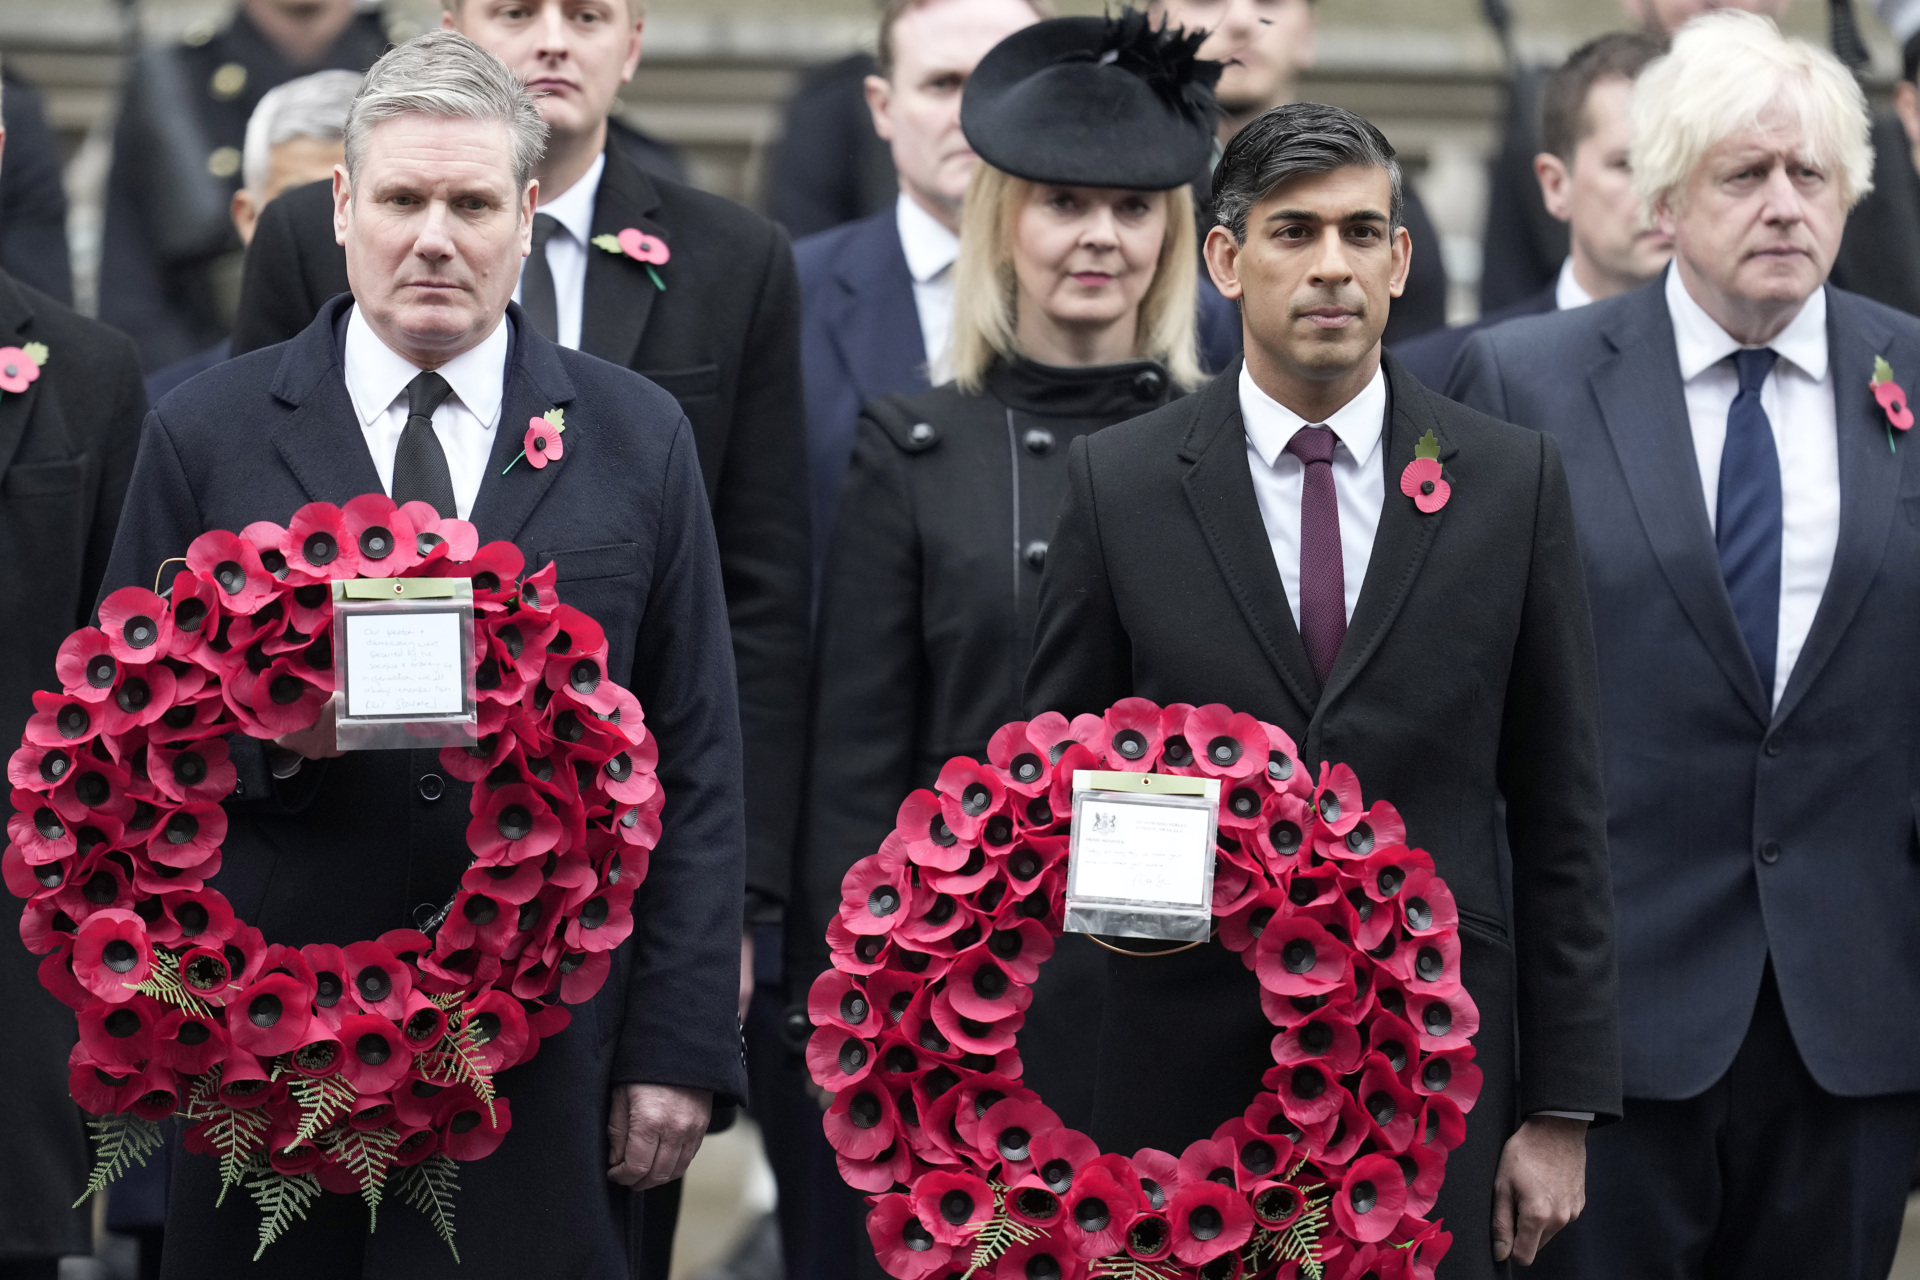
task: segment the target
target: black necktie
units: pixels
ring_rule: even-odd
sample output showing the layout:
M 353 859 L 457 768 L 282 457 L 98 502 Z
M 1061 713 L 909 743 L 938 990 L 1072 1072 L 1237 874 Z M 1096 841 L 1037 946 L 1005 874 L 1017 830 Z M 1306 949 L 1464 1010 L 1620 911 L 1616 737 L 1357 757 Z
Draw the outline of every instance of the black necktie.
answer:
M 1728 412 L 1727 434 L 1719 472 L 1716 542 L 1723 575 L 1736 618 L 1770 702 L 1775 684 L 1783 534 L 1782 477 L 1771 425 L 1761 402 L 1762 388 L 1778 357 L 1771 348 L 1743 349 L 1734 354 L 1739 390 Z
M 545 251 L 547 241 L 559 227 L 557 220 L 548 214 L 536 213 L 533 222 L 531 251 L 524 263 L 521 284 L 521 306 L 529 321 L 542 335 L 553 341 L 558 341 L 557 297 L 554 282 Z
M 427 501 L 446 519 L 456 518 L 457 511 L 449 464 L 432 426 L 432 414 L 452 392 L 443 376 L 431 371 L 419 373 L 407 386 L 409 416 L 396 450 L 391 497 L 398 505 L 415 500 Z

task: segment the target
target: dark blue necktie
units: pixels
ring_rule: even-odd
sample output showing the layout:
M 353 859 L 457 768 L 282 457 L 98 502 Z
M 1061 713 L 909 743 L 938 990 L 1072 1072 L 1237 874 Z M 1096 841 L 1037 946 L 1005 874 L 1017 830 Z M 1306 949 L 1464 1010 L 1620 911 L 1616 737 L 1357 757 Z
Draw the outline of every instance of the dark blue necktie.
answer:
M 1770 704 L 1774 687 L 1778 632 L 1783 516 L 1781 472 L 1771 425 L 1761 403 L 1761 389 L 1778 356 L 1771 348 L 1739 350 L 1734 357 L 1740 388 L 1728 412 L 1726 438 L 1719 471 L 1716 536 L 1719 561 L 1738 625 L 1745 639 Z

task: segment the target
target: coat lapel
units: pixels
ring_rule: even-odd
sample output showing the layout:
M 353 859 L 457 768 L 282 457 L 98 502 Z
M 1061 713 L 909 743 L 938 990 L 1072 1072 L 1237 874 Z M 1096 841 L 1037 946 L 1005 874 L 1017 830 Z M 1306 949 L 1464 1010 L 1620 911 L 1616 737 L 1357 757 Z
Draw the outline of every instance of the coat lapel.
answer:
M 1692 440 L 1672 325 L 1661 283 L 1645 286 L 1615 317 L 1604 335 L 1615 351 L 1590 369 L 1589 378 L 1643 528 L 1665 577 L 1710 653 L 1754 716 L 1763 724 L 1770 719 L 1770 694 L 1763 687 L 1734 615 L 1720 569 Z
M 644 264 L 589 244 L 583 303 L 581 350 L 622 367 L 631 368 L 659 291 Z M 647 175 L 610 145 L 593 209 L 592 237 L 615 236 L 623 229 L 634 228 L 664 240 L 672 250 L 675 238 L 652 217 L 660 205 L 659 191 Z M 656 266 L 655 271 L 665 274 L 666 268 Z
M 1319 686 L 1298 631 L 1273 556 L 1252 484 L 1237 390 L 1240 364 L 1238 360 L 1195 396 L 1194 418 L 1180 453 L 1191 465 L 1182 480 L 1190 505 L 1224 578 L 1263 652 L 1300 708 L 1303 721 L 1312 718 Z
M 1429 393 L 1388 354 L 1383 361 L 1387 372 L 1391 404 L 1382 444 L 1386 481 L 1386 495 L 1360 596 L 1318 705 L 1324 710 L 1354 680 L 1379 647 L 1399 614 L 1446 514 L 1445 506 L 1431 514 L 1423 513 L 1398 490 L 1399 476 L 1414 459 L 1416 446 L 1426 431 L 1433 431 L 1441 447 L 1440 460 L 1444 469 L 1457 450 L 1446 438 L 1428 403 Z
M 10 466 L 23 440 L 43 383 L 49 373 L 45 370 L 21 392 L 0 392 L 0 473 L 4 473 Z M 0 273 L 0 346 L 21 346 L 33 340 L 34 311 L 9 277 Z M 49 351 L 48 368 L 54 368 L 62 353 Z M 79 352 L 65 353 L 68 360 L 77 360 Z
M 517 540 L 536 507 L 566 467 L 592 466 L 596 443 L 593 418 L 573 405 L 575 390 L 558 357 L 556 346 L 529 326 L 517 304 L 509 304 L 508 315 L 513 324 L 514 339 L 508 358 L 500 421 L 488 467 L 470 517 L 484 541 Z M 522 453 L 529 421 L 556 407 L 567 410 L 562 456 L 539 469 L 516 457 Z
M 906 393 L 927 387 L 927 359 L 913 291 L 913 282 L 891 212 L 872 220 L 867 232 L 846 242 L 836 262 L 830 312 L 824 317 L 829 335 L 861 403 L 889 394 Z
M 361 494 L 384 492 L 347 390 L 335 330 L 352 299 L 341 296 L 328 304 L 310 325 L 287 344 L 269 393 L 293 407 L 293 413 L 272 430 L 272 442 L 310 500 L 341 503 Z
M 1888 356 L 1894 335 L 1849 294 L 1828 290 L 1829 361 L 1834 386 L 1841 500 L 1840 524 L 1833 565 L 1808 637 L 1793 669 L 1773 720 L 1777 723 L 1790 714 L 1836 650 L 1880 567 L 1898 501 L 1900 473 L 1916 443 L 1910 437 L 1899 440 L 1896 454 L 1888 452 L 1886 419 L 1869 390 L 1875 356 Z

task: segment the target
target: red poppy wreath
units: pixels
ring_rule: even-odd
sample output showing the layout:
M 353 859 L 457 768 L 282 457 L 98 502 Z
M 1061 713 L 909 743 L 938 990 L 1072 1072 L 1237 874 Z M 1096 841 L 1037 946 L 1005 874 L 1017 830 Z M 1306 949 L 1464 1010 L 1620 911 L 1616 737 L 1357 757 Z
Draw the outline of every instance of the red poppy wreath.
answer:
M 1312 776 L 1284 731 L 1219 705 L 1162 707 L 1130 697 L 1100 716 L 1048 714 L 999 729 L 985 763 L 958 757 L 900 806 L 895 831 L 843 878 L 843 900 L 827 932 L 834 963 L 810 988 L 812 1078 L 837 1095 L 823 1122 L 845 1180 L 872 1195 L 867 1227 L 881 1265 L 898 1280 L 974 1275 L 999 1280 L 1311 1278 L 1429 1280 L 1452 1238 L 1428 1218 L 1482 1082 L 1470 1042 L 1479 1014 L 1461 983 L 1455 900 L 1389 803 L 1364 804 L 1354 772 L 1337 763 Z M 1264 1089 L 1246 1109 L 1182 1151 L 1104 1154 L 1023 1086 L 1017 1044 L 1037 972 L 1060 933 L 1074 770 L 1105 769 L 1218 777 L 1221 787 L 1213 910 L 1219 939 L 1258 975 L 1262 1010 L 1276 1028 Z
M 344 505 L 308 504 L 284 527 L 265 522 L 196 537 L 166 598 L 135 586 L 117 591 L 58 650 L 59 693 L 37 692 L 23 743 L 8 762 L 12 807 L 3 867 L 7 888 L 27 901 L 20 929 L 46 987 L 79 1014 L 69 1087 L 97 1135 L 90 1195 L 162 1143 L 159 1120 L 177 1117 L 187 1150 L 218 1156 L 225 1192 L 243 1184 L 262 1210 L 261 1251 L 324 1191 L 361 1194 L 374 1217 L 388 1189 L 427 1215 L 451 1249 L 457 1164 L 493 1153 L 510 1128 L 510 1106 L 492 1087 L 494 1074 L 527 1060 L 606 980 L 610 954 L 632 931 L 631 903 L 660 832 L 656 749 L 635 697 L 609 677 L 602 627 L 556 597 L 552 564 L 530 575 L 513 543 L 479 544 L 472 524 L 439 518 L 431 506 L 366 495 Z M 229 738 L 270 739 L 311 725 L 333 690 L 331 581 L 416 576 L 472 579 L 479 740 L 439 753 L 445 772 L 474 784 L 467 838 L 474 860 L 430 934 L 405 928 L 347 945 L 276 946 L 240 919 L 214 886 L 236 773 Z

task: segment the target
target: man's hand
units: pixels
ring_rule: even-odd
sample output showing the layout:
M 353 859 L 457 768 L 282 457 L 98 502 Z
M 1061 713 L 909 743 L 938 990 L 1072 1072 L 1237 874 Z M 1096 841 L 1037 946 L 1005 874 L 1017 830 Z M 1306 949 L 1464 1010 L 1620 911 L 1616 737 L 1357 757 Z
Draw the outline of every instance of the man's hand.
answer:
M 741 969 L 738 996 L 738 1017 L 743 1026 L 747 1018 L 755 987 L 754 965 L 755 951 L 753 937 L 751 931 L 743 931 L 741 942 Z
M 1492 1230 L 1494 1259 L 1498 1262 L 1511 1258 L 1520 1265 L 1531 1265 L 1541 1247 L 1581 1213 L 1584 1206 L 1587 1121 L 1542 1115 L 1529 1118 L 1505 1145 L 1495 1183 Z
M 608 1121 L 610 1180 L 639 1190 L 658 1186 L 682 1176 L 699 1148 L 711 1116 L 712 1095 L 709 1091 L 675 1086 L 638 1084 L 613 1087 Z
M 274 745 L 311 760 L 317 760 L 338 757 L 344 753 L 337 746 L 336 717 L 340 694 L 336 692 L 323 705 L 314 723 L 306 728 L 274 739 Z

